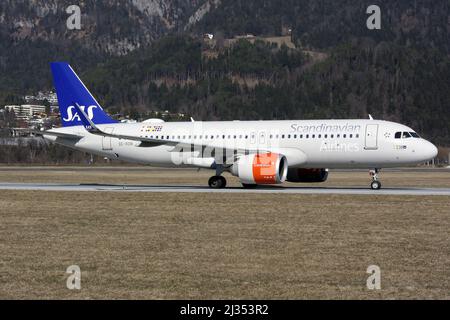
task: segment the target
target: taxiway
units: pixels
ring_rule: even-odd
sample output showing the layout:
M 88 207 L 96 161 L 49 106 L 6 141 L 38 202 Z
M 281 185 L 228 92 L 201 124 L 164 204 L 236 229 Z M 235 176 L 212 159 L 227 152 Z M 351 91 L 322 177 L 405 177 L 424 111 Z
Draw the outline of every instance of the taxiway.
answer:
M 400 195 L 423 196 L 437 195 L 444 196 L 450 196 L 450 188 L 404 188 L 398 187 L 384 188 L 380 190 L 372 190 L 368 188 L 360 187 L 343 187 L 339 188 L 331 187 L 293 187 L 271 186 L 261 186 L 255 189 L 247 189 L 236 187 L 231 187 L 223 189 L 211 189 L 207 187 L 200 186 L 178 185 L 130 185 L 108 184 L 68 184 L 46 183 L 0 183 L 0 190 L 26 190 L 49 191 L 75 191 L 98 192 L 126 192 L 191 193 L 268 193 L 291 194 L 333 194 L 356 195 Z

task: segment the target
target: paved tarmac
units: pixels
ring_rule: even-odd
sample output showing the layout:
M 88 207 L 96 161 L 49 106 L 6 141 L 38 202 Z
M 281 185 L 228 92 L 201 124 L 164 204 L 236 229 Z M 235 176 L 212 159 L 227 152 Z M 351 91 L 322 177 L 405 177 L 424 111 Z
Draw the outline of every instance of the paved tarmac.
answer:
M 294 187 L 272 186 L 261 186 L 255 189 L 247 189 L 236 187 L 231 187 L 223 189 L 211 189 L 205 186 L 167 185 L 140 185 L 98 184 L 67 184 L 45 183 L 0 183 L 0 190 L 29 190 L 52 191 L 69 191 L 104 192 L 108 191 L 115 192 L 162 192 L 185 193 L 268 193 L 293 194 L 333 194 L 356 195 L 404 195 L 427 196 L 435 195 L 446 196 L 450 196 L 450 188 L 403 188 L 399 187 L 391 188 L 384 188 L 380 190 L 372 190 L 368 188 L 346 187 L 339 188 L 335 187 Z

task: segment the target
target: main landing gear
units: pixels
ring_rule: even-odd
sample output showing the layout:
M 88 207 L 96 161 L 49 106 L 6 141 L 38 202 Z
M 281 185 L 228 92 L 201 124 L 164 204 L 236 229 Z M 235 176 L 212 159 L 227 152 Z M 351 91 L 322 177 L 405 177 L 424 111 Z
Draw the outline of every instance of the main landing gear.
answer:
M 209 179 L 208 183 L 210 188 L 217 189 L 225 188 L 226 186 L 226 179 L 222 176 L 213 176 Z
M 222 176 L 220 175 L 223 173 L 224 169 L 222 165 L 218 165 L 216 168 L 216 175 L 211 177 L 208 182 L 210 188 L 217 189 L 225 188 L 227 183 L 226 179 Z
M 380 183 L 378 174 L 380 170 L 378 169 L 374 169 L 369 171 L 371 178 L 372 176 L 372 181 L 370 187 L 371 185 L 371 189 L 376 190 L 382 189 L 381 188 L 381 181 Z

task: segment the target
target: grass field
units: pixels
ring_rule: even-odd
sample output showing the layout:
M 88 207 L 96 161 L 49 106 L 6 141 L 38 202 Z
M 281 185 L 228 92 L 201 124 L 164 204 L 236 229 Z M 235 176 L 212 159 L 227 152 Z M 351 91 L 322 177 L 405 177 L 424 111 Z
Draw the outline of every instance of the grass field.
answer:
M 17 191 L 0 191 L 0 298 L 30 298 L 97 299 L 101 298 L 188 299 L 245 298 L 289 299 L 326 298 L 340 299 L 411 298 L 450 299 L 450 198 L 442 196 L 413 197 L 408 196 L 274 195 L 266 194 L 112 193 Z M 0 181 L 59 182 L 204 184 L 210 172 L 185 170 L 174 171 L 117 169 L 112 171 L 67 169 L 55 170 L 12 170 L 4 168 L 0 173 Z M 426 186 L 448 186 L 448 173 L 422 172 L 418 173 L 386 172 L 382 177 L 385 185 Z M 368 185 L 368 173 L 338 173 L 330 175 L 329 185 Z M 65 268 L 75 264 L 82 269 L 81 290 L 67 290 Z M 366 288 L 367 267 L 374 264 L 381 268 L 381 290 L 371 291 Z

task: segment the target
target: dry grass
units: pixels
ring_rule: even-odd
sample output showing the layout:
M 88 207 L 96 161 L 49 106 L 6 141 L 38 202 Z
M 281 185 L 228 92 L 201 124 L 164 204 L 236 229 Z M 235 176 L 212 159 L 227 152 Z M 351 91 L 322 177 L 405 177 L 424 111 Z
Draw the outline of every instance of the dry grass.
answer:
M 430 197 L 303 195 L 134 193 L 40 192 L 0 191 L 0 298 L 58 298 L 69 299 L 102 298 L 189 299 L 244 298 L 293 299 L 314 298 L 361 299 L 384 298 L 450 298 L 450 252 L 448 231 L 450 227 L 450 197 Z M 26 172 L 2 173 L 0 180 L 31 181 L 53 181 L 152 183 L 204 183 L 209 174 L 180 170 L 175 177 L 161 171 L 146 173 L 120 170 L 117 174 L 102 174 L 94 170 L 83 173 Z M 372 264 L 380 265 L 382 272 L 382 291 L 366 290 L 366 268 Z M 82 291 L 66 290 L 66 268 L 73 264 L 80 265 L 82 272 Z M 337 181 L 352 184 L 367 183 L 367 174 L 357 174 L 352 179 L 341 176 Z M 434 177 L 436 184 L 444 184 L 444 177 Z M 403 176 L 403 184 L 410 178 Z

